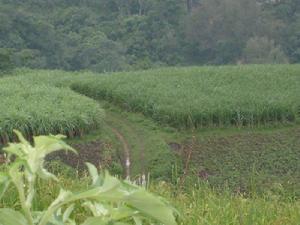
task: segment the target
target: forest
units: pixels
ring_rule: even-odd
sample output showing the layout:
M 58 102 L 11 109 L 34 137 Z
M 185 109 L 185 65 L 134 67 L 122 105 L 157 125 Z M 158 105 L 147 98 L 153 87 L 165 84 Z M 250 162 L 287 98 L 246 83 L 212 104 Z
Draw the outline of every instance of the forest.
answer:
M 14 67 L 25 67 L 36 69 L 91 70 L 97 72 L 146 69 L 164 66 L 183 66 L 196 65 L 296 63 L 300 63 L 300 0 L 151 0 L 0 0 L 0 70 L 8 70 Z

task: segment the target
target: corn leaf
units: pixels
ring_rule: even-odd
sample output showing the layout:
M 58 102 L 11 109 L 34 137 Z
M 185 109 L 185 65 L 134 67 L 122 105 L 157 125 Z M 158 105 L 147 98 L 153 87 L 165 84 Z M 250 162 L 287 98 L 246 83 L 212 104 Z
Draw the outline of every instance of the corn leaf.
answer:
M 16 211 L 12 209 L 5 208 L 1 208 L 3 209 L 0 209 L 0 225 L 28 225 L 28 223 L 26 219 L 21 213 Z
M 134 192 L 127 197 L 126 202 L 132 207 L 133 207 L 139 211 L 146 216 L 149 216 L 158 221 L 166 225 L 175 225 L 177 224 L 175 219 L 173 210 L 167 205 L 162 201 L 153 195 L 144 190 L 140 189 L 142 190 L 136 191 Z
M 0 173 L 0 201 L 6 191 L 10 183 L 10 180 L 8 175 L 4 173 Z

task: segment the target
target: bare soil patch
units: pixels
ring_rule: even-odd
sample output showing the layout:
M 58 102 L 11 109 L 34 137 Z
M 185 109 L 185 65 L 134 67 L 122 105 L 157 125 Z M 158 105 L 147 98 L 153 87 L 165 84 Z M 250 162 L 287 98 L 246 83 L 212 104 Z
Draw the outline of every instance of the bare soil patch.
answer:
M 75 144 L 71 144 L 72 147 L 77 150 L 78 154 L 75 154 L 72 152 L 59 151 L 51 154 L 47 157 L 48 162 L 49 161 L 53 160 L 57 160 L 61 161 L 66 164 L 81 171 L 85 169 L 86 167 L 84 163 L 89 162 L 93 164 L 98 167 L 100 166 L 102 162 L 103 142 L 99 141 L 91 141 L 91 142 Z

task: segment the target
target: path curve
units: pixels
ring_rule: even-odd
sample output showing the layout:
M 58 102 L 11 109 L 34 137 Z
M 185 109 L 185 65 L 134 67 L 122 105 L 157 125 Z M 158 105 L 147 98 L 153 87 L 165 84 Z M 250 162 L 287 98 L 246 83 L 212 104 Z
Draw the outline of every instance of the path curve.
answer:
M 119 130 L 115 128 L 110 126 L 110 128 L 115 135 L 122 144 L 123 145 L 123 149 L 125 158 L 124 166 L 125 164 L 125 173 L 126 179 L 130 180 L 130 167 L 131 163 L 130 156 L 130 150 L 129 145 L 122 133 Z

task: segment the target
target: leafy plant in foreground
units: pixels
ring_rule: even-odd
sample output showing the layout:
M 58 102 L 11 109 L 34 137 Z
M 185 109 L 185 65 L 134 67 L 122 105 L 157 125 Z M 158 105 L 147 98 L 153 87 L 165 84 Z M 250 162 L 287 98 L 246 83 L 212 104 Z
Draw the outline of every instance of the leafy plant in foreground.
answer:
M 45 156 L 49 153 L 63 149 L 72 151 L 76 151 L 62 141 L 63 135 L 51 136 L 40 136 L 34 137 L 34 147 L 24 138 L 20 132 L 15 131 L 21 143 L 11 143 L 4 150 L 8 155 L 8 159 L 14 161 L 8 167 L 7 172 L 0 173 L 0 200 L 10 184 L 15 186 L 17 190 L 21 207 L 21 211 L 17 211 L 11 208 L 0 208 L 0 225 L 74 225 L 78 224 L 72 217 L 73 211 L 75 207 L 75 202 L 81 202 L 83 207 L 87 208 L 91 213 L 92 216 L 85 218 L 85 221 L 80 225 L 105 225 L 148 224 L 155 221 L 160 224 L 171 225 L 176 225 L 173 208 L 168 205 L 164 200 L 154 196 L 145 190 L 126 181 L 120 181 L 116 178 L 111 176 L 106 172 L 103 174 L 99 174 L 96 168 L 91 164 L 87 163 L 88 168 L 92 179 L 92 184 L 87 189 L 80 192 L 74 193 L 70 191 L 61 189 L 57 198 L 43 211 L 34 211 L 32 205 L 36 191 L 36 183 L 37 179 L 57 179 L 54 175 L 50 173 L 43 167 Z

